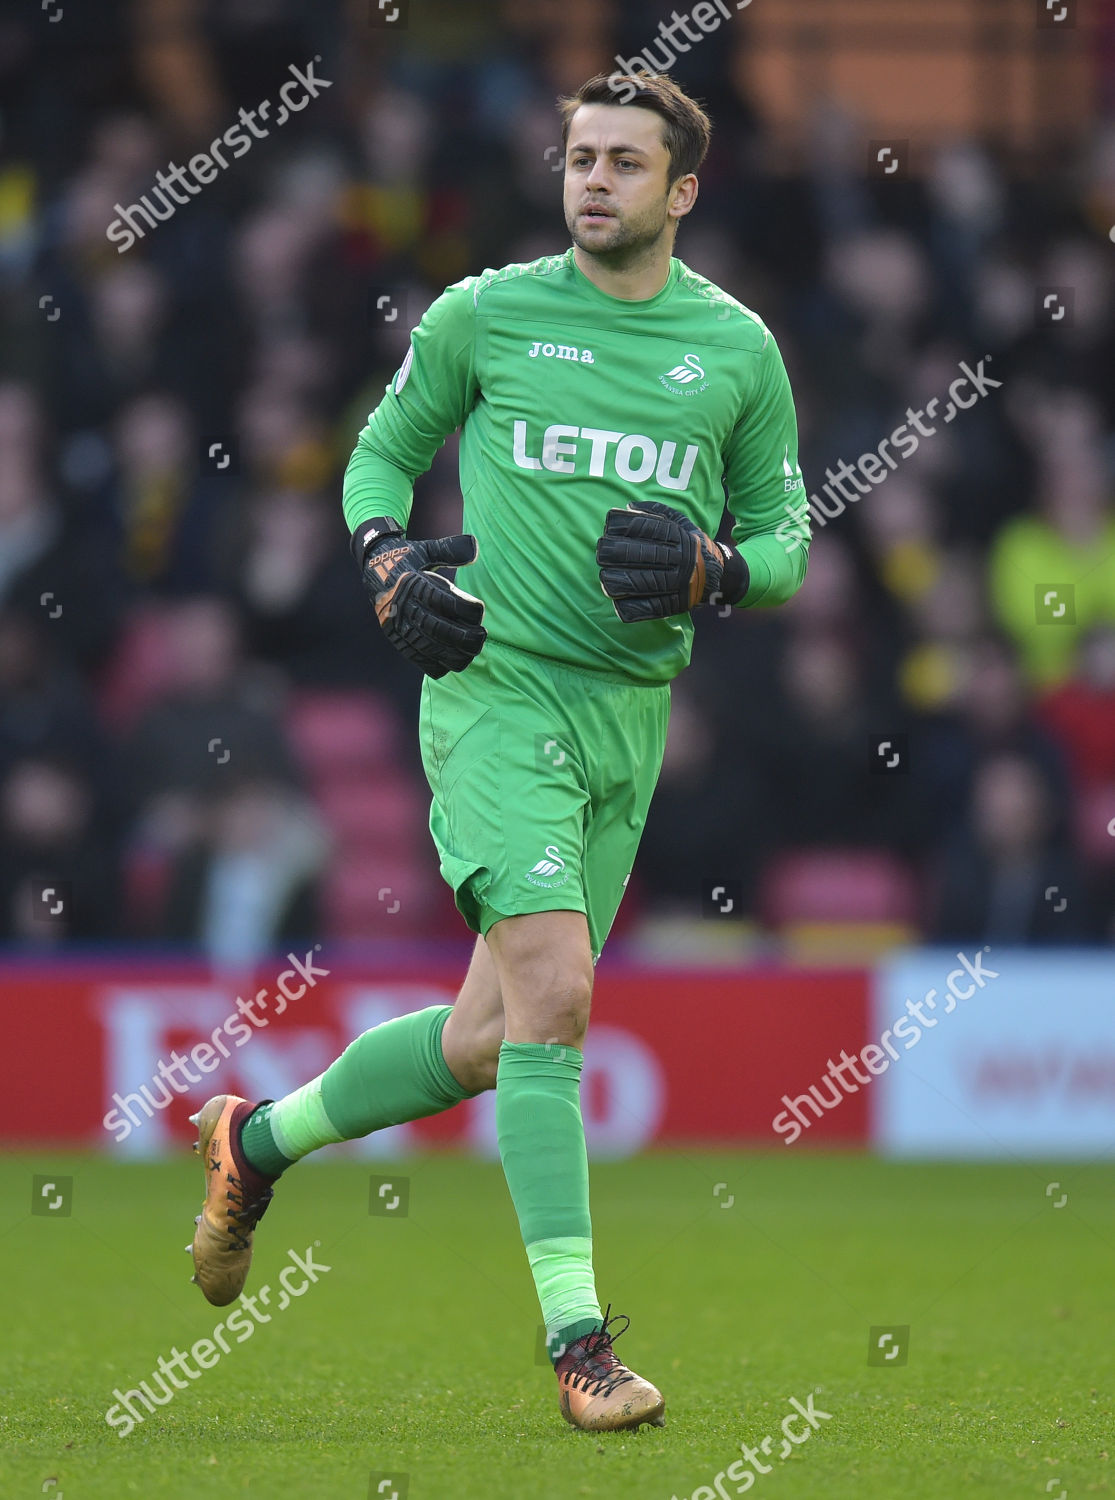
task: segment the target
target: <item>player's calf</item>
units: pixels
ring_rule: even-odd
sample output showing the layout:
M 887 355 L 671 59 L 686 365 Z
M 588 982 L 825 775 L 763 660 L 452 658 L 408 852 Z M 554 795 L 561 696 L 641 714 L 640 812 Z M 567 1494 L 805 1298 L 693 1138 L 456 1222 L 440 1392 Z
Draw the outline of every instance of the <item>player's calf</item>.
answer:
M 484 938 L 477 939 L 466 977 L 442 1031 L 441 1044 L 446 1065 L 462 1087 L 474 1093 L 495 1088 L 500 1047 L 504 1037 L 505 1022 L 499 983 L 493 961 Z

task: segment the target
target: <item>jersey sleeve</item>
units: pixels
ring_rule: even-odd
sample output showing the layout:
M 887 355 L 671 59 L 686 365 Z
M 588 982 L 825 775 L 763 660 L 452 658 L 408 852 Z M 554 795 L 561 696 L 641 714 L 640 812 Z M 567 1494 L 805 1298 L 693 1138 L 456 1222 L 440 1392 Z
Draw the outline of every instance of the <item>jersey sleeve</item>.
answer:
M 748 566 L 751 582 L 742 607 L 783 604 L 797 592 L 804 580 L 810 536 L 804 486 L 799 467 L 796 413 L 787 372 L 774 339 L 768 335 L 759 357 L 759 371 L 747 405 L 729 440 L 724 456 L 729 511 L 733 517 L 732 538 Z
M 388 515 L 405 527 L 409 519 L 415 478 L 428 470 L 436 454 L 449 435 L 460 427 L 480 394 L 475 371 L 475 328 L 474 277 L 451 286 L 432 304 L 413 333 L 409 352 L 359 436 L 344 476 L 342 509 L 350 531 L 365 520 Z

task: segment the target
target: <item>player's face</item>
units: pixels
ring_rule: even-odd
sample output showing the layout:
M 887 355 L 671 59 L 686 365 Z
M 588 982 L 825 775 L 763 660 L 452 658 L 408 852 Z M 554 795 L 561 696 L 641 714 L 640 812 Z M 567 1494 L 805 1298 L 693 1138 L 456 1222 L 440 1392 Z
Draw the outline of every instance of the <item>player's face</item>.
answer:
M 657 113 L 636 106 L 584 105 L 574 115 L 570 127 L 564 177 L 564 208 L 567 227 L 579 250 L 619 262 L 657 245 L 692 203 L 697 179 L 691 176 L 672 184 L 669 179 L 670 157 L 663 140 L 664 122 Z

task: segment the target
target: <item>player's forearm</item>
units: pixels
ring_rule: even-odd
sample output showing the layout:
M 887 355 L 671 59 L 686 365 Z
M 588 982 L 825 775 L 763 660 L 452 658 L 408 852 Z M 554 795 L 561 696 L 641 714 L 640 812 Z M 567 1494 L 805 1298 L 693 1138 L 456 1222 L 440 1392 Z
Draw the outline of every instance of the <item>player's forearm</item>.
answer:
M 376 517 L 389 516 L 405 529 L 409 519 L 413 496 L 413 476 L 384 454 L 370 424 L 362 430 L 345 472 L 343 486 L 343 511 L 349 530 L 353 531 L 362 522 Z
M 787 553 L 784 542 L 774 535 L 757 535 L 736 544 L 748 566 L 750 579 L 748 591 L 740 607 L 773 607 L 787 602 L 800 588 L 805 578 L 807 558 L 807 545 L 802 545 Z

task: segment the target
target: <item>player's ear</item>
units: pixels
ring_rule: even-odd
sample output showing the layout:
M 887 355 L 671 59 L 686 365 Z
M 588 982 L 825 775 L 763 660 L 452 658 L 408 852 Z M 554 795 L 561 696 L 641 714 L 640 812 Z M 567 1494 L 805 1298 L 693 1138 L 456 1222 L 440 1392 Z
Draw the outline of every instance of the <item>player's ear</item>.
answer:
M 699 183 L 696 174 L 690 173 L 678 179 L 671 189 L 669 212 L 670 216 L 679 219 L 689 214 L 696 203 L 699 191 Z

